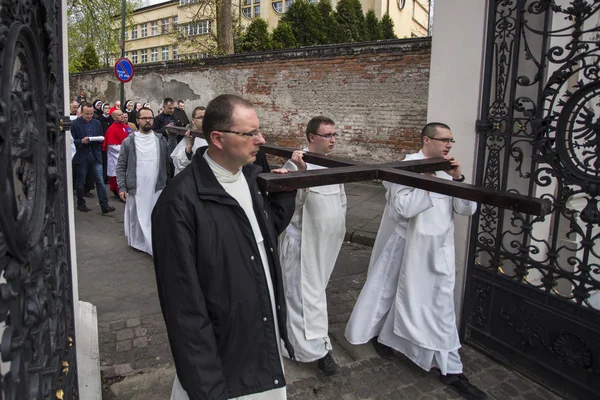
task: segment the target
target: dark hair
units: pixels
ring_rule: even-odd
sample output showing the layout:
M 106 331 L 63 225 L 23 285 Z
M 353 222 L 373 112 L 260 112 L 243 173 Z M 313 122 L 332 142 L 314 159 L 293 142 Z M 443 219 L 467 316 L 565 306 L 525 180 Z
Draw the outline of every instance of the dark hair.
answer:
M 316 116 L 311 119 L 307 125 L 306 132 L 307 141 L 308 139 L 310 142 L 309 135 L 310 134 L 316 134 L 318 131 L 321 125 L 335 125 L 334 121 L 331 119 L 327 117 L 323 116 Z
M 184 104 L 184 101 L 180 99 L 177 101 L 178 104 L 183 102 Z
M 443 123 L 437 122 L 433 122 L 426 124 L 423 128 L 421 132 L 421 143 L 423 143 L 424 137 L 435 137 L 435 133 L 436 134 L 438 129 L 444 129 L 451 130 L 449 126 Z
M 197 106 L 199 107 L 195 107 L 192 112 L 192 117 L 194 117 L 195 116 L 197 111 L 202 110 L 202 111 L 206 110 L 206 107 L 202 106 Z
M 167 106 L 166 105 L 171 103 L 175 103 L 175 101 L 171 98 L 168 97 L 164 99 L 163 106 Z
M 94 108 L 92 104 L 89 102 L 82 102 L 80 105 L 82 112 L 84 107 L 89 107 Z
M 139 116 L 142 110 L 146 110 L 151 112 L 153 117 L 154 115 L 153 110 L 147 107 L 143 107 L 139 109 L 137 113 L 136 118 L 139 118 Z
M 230 129 L 233 122 L 232 118 L 235 107 L 253 108 L 252 104 L 248 101 L 236 95 L 229 94 L 225 94 L 216 97 L 208 103 L 203 120 L 202 129 L 206 140 L 210 143 L 210 136 L 211 132 L 221 130 L 226 130 Z

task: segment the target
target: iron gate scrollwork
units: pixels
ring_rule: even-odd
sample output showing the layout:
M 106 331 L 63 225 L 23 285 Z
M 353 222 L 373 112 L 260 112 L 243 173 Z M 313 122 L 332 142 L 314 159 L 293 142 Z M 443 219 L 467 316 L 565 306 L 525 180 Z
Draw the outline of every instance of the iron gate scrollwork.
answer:
M 543 218 L 519 214 L 484 205 L 472 222 L 471 245 L 462 333 L 466 342 L 572 398 L 599 398 L 600 394 L 600 214 L 598 207 L 600 196 L 600 0 L 490 0 L 481 117 L 477 124 L 478 144 L 477 184 L 490 188 L 550 199 L 553 213 Z
M 0 264 L 0 319 L 2 372 L 1 391 L 5 400 L 77 398 L 74 322 L 68 227 L 64 135 L 59 128 L 59 117 L 62 113 L 63 95 L 61 30 L 61 0 L 0 0 Z

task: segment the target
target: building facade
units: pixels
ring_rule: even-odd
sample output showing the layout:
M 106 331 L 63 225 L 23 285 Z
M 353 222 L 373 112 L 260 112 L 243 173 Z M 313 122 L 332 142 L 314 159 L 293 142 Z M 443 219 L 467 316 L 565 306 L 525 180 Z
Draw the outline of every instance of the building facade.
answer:
M 136 64 L 205 57 L 215 45 L 212 33 L 216 23 L 211 16 L 215 14 L 212 3 L 199 0 L 171 0 L 157 4 L 140 8 L 134 11 L 125 35 L 125 56 Z M 364 13 L 373 8 L 379 20 L 388 12 L 394 22 L 396 35 L 400 38 L 406 38 L 428 36 L 430 0 L 361 0 Z M 279 20 L 294 0 L 241 0 L 233 15 L 239 17 L 242 25 L 247 25 L 255 18 L 260 17 L 267 21 L 271 30 L 277 26 Z M 338 0 L 333 0 L 333 7 L 336 7 Z M 120 20 L 115 22 L 115 27 L 120 26 Z M 116 28 L 117 33 L 120 38 L 120 29 Z

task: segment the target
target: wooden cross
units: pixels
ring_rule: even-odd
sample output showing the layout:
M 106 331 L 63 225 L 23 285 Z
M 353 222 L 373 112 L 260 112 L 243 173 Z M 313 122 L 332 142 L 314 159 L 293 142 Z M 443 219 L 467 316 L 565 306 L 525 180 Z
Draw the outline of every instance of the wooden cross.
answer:
M 329 168 L 306 171 L 300 171 L 287 174 L 265 173 L 259 175 L 258 182 L 262 189 L 268 192 L 286 191 L 310 187 L 377 179 L 447 195 L 459 198 L 527 214 L 543 216 L 551 212 L 551 204 L 549 200 L 507 192 L 501 192 L 491 189 L 425 175 L 421 173 L 450 169 L 450 162 L 442 158 L 438 158 L 404 161 L 380 164 L 367 164 L 331 157 L 317 153 L 305 152 L 303 158 L 305 162 L 322 166 Z M 289 159 L 292 155 L 294 149 L 282 147 L 275 145 L 266 144 L 261 147 L 266 153 Z M 185 132 L 184 128 L 166 127 L 167 131 L 180 133 Z M 192 130 L 192 135 L 201 137 L 201 132 Z

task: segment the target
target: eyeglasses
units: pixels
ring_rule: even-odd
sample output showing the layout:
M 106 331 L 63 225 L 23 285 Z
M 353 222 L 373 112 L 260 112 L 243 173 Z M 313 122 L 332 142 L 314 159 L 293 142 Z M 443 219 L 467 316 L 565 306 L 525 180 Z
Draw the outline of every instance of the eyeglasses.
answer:
M 313 134 L 324 138 L 329 139 L 337 137 L 337 133 L 321 134 L 315 133 Z
M 140 117 L 137 119 L 142 120 L 152 120 L 155 118 L 151 117 Z
M 249 132 L 243 132 L 224 130 L 219 130 L 219 132 L 236 134 L 237 135 L 249 137 L 255 137 L 259 135 L 259 134 L 263 135 L 262 134 L 261 130 L 256 130 Z
M 454 143 L 455 143 L 455 140 L 452 138 L 436 138 L 427 136 L 429 139 L 444 142 L 445 144 Z

